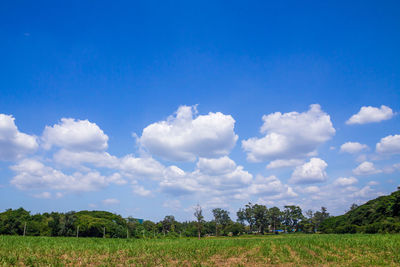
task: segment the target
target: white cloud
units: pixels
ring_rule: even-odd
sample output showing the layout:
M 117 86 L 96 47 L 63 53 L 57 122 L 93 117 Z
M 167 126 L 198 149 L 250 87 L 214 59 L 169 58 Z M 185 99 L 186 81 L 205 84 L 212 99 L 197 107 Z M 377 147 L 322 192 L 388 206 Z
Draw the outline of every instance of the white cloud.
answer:
M 196 169 L 192 172 L 187 173 L 175 166 L 170 166 L 164 170 L 164 177 L 160 184 L 161 190 L 168 193 L 175 195 L 194 193 L 221 194 L 228 194 L 233 191 L 248 186 L 252 181 L 252 175 L 244 170 L 242 166 L 237 166 L 230 158 L 224 157 L 215 159 L 208 159 L 200 158 Z
M 121 202 L 117 199 L 113 198 L 107 198 L 109 199 L 105 199 L 101 202 L 105 205 L 116 205 L 120 203 Z
M 31 195 L 35 198 L 44 199 L 50 199 L 52 195 L 51 194 L 50 192 L 42 192 L 42 193 Z
M 144 197 L 146 196 L 150 196 L 151 195 L 151 191 L 146 189 L 141 185 L 140 185 L 135 181 L 131 184 L 133 184 L 132 189 L 133 189 L 133 193 Z
M 374 190 L 369 186 L 366 186 L 364 187 L 359 190 L 355 192 L 351 195 L 352 197 L 361 198 L 370 198 Z
M 356 142 L 347 142 L 343 144 L 342 144 L 340 148 L 340 152 L 344 152 L 353 154 L 356 153 L 360 152 L 363 150 L 369 149 L 367 145 Z
M 265 177 L 258 175 L 255 180 L 246 190 L 249 195 L 270 194 L 277 194 L 282 193 L 286 189 L 285 187 L 279 179 L 275 176 L 273 176 Z
M 10 161 L 21 158 L 27 154 L 34 152 L 38 148 L 37 137 L 29 135 L 20 132 L 15 124 L 14 119 L 11 115 L 0 114 L 0 160 Z
M 127 155 L 121 158 L 113 156 L 106 152 L 97 152 L 83 151 L 79 152 L 62 149 L 54 154 L 54 160 L 57 164 L 70 167 L 86 169 L 81 165 L 88 164 L 92 166 L 103 168 L 108 168 L 121 171 L 123 175 L 132 178 L 144 178 L 161 179 L 164 167 L 161 163 L 150 157 L 136 157 L 132 155 Z
M 113 156 L 106 152 L 77 151 L 73 151 L 62 149 L 53 154 L 54 161 L 58 164 L 70 167 L 80 168 L 83 163 L 88 163 L 97 167 L 118 168 L 120 163 L 119 159 L 117 157 Z
M 180 106 L 174 116 L 170 116 L 167 120 L 154 123 L 148 126 L 143 130 L 142 135 L 138 140 L 140 145 L 152 154 L 171 161 L 193 161 L 198 157 L 212 158 L 227 155 L 235 145 L 238 138 L 234 131 L 235 120 L 229 115 L 225 115 L 219 112 L 215 113 L 210 112 L 208 115 L 201 115 L 197 116 L 196 106 Z
M 292 183 L 296 183 L 300 184 L 307 183 L 317 183 L 326 181 L 327 175 L 325 171 L 328 165 L 324 160 L 317 158 L 311 158 L 310 161 L 300 166 L 296 167 L 296 168 L 292 174 L 290 181 Z
M 353 115 L 350 119 L 346 121 L 346 124 L 363 124 L 377 122 L 390 119 L 392 118 L 394 114 L 391 108 L 388 107 L 382 104 L 380 108 L 369 106 L 363 106 L 358 113 Z
M 378 153 L 387 154 L 400 154 L 400 135 L 390 135 L 381 139 L 379 143 L 376 144 L 376 150 Z
M 62 118 L 60 123 L 52 126 L 46 126 L 42 137 L 44 143 L 43 145 L 45 149 L 49 149 L 53 146 L 57 146 L 72 151 L 102 151 L 108 148 L 108 136 L 94 123 L 92 123 L 87 120 L 77 120 L 70 118 Z
M 171 200 L 168 200 L 163 203 L 163 207 L 166 208 L 170 209 L 174 211 L 177 211 L 182 208 L 181 202 L 179 200 L 175 199 Z
M 112 182 L 115 176 L 106 177 L 95 171 L 84 173 L 76 172 L 70 175 L 65 174 L 60 171 L 44 165 L 43 163 L 33 159 L 24 159 L 16 165 L 10 167 L 17 174 L 11 179 L 11 184 L 22 190 L 39 189 L 49 189 L 71 191 L 93 191 L 105 187 Z
M 226 174 L 226 173 L 234 171 L 236 167 L 236 163 L 228 157 L 226 156 L 216 159 L 214 159 L 200 158 L 198 162 L 197 163 L 197 167 L 199 171 L 205 174 L 215 175 Z
M 119 168 L 123 173 L 124 175 L 129 176 L 135 178 L 151 178 L 157 180 L 161 179 L 165 167 L 160 163 L 154 159 L 150 157 L 145 157 L 141 158 L 139 157 L 135 157 L 131 155 L 127 155 L 121 159 L 120 163 Z
M 369 175 L 376 174 L 381 172 L 381 170 L 376 169 L 373 163 L 371 162 L 366 161 L 362 163 L 354 169 L 353 168 L 353 173 L 356 175 Z
M 335 180 L 333 184 L 337 186 L 348 186 L 356 184 L 359 181 L 354 177 L 339 177 L 339 178 Z
M 316 186 L 307 186 L 309 187 L 305 187 L 303 190 L 304 193 L 311 194 L 316 194 L 320 192 L 320 188 Z
M 263 116 L 264 123 L 261 128 L 260 132 L 267 134 L 261 138 L 255 137 L 242 141 L 242 147 L 247 153 L 248 160 L 252 162 L 258 162 L 268 160 L 294 158 L 300 158 L 315 155 L 317 147 L 331 138 L 335 134 L 335 130 L 332 125 L 329 115 L 322 111 L 320 105 L 314 103 L 307 112 L 300 113 L 296 112 L 282 113 L 278 112 Z
M 268 169 L 280 168 L 287 167 L 297 166 L 303 163 L 304 163 L 304 161 L 299 159 L 290 159 L 286 160 L 275 160 L 270 162 L 266 167 Z
M 176 166 L 170 166 L 164 170 L 164 174 L 163 179 L 159 184 L 162 191 L 174 195 L 179 195 L 192 193 L 201 191 L 202 188 L 199 185 L 196 180 L 192 178 L 181 169 Z

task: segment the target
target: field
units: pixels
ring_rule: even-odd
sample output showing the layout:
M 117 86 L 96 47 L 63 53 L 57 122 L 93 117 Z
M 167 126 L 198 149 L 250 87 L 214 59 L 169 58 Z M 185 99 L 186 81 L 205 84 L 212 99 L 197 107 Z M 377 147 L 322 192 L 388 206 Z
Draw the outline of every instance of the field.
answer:
M 23 266 L 80 266 L 84 265 L 107 266 L 121 266 L 125 265 L 138 266 L 266 266 L 270 265 L 289 266 L 304 266 L 308 265 L 321 266 L 378 266 L 400 266 L 400 235 L 299 235 L 291 235 L 267 236 L 256 236 L 233 238 L 204 238 L 200 240 L 190 238 L 172 239 L 116 239 L 82 238 L 39 237 L 0 236 L 0 266 L 18 265 Z

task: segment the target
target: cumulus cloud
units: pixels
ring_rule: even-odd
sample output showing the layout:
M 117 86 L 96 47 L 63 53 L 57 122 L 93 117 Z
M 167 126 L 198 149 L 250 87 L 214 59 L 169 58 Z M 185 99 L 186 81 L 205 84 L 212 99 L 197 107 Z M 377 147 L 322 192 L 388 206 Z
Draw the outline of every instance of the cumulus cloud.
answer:
M 371 198 L 373 194 L 374 192 L 374 191 L 371 187 L 367 185 L 353 193 L 351 196 L 357 198 Z M 378 196 L 376 195 L 380 193 L 376 193 L 373 195 Z
M 304 164 L 295 168 L 294 172 L 292 174 L 290 181 L 292 183 L 302 184 L 307 183 L 317 183 L 326 181 L 327 177 L 327 175 L 325 169 L 326 169 L 328 165 L 324 160 L 317 158 L 311 158 L 309 162 L 307 162 Z
M 356 184 L 359 181 L 354 177 L 339 177 L 339 178 L 335 180 L 333 184 L 337 186 L 348 186 Z
M 141 185 L 138 184 L 137 181 L 132 182 L 133 186 L 132 187 L 133 193 L 140 196 L 146 197 L 151 195 L 151 191 L 146 189 Z
M 69 167 L 80 168 L 84 167 L 83 165 L 93 166 L 101 168 L 107 168 L 121 171 L 123 175 L 132 178 L 144 178 L 161 179 L 164 167 L 161 163 L 150 157 L 136 157 L 132 155 L 127 155 L 121 158 L 113 156 L 106 152 L 97 152 L 83 151 L 79 152 L 62 149 L 55 153 L 53 157 L 57 164 Z
M 199 158 L 196 169 L 192 172 L 186 172 L 175 166 L 170 166 L 164 170 L 164 177 L 160 184 L 162 191 L 176 195 L 205 192 L 211 194 L 228 193 L 247 186 L 252 182 L 252 175 L 227 157 L 220 157 L 222 158 L 210 159 Z
M 380 108 L 369 106 L 363 106 L 357 114 L 355 114 L 346 121 L 346 124 L 350 125 L 353 124 L 363 124 L 377 122 L 390 119 L 392 118 L 394 114 L 391 108 L 384 105 L 380 105 L 382 106 Z
M 400 135 L 390 135 L 381 139 L 379 143 L 376 144 L 376 150 L 378 153 L 387 154 L 400 154 Z
M 26 155 L 35 151 L 38 147 L 37 138 L 34 136 L 29 135 L 20 132 L 15 124 L 14 119 L 11 115 L 0 114 L 0 160 L 10 161 L 18 159 Z
M 170 166 L 164 170 L 163 180 L 159 184 L 162 191 L 174 195 L 182 195 L 202 191 L 202 189 L 198 183 L 196 179 L 185 173 L 183 170 L 176 166 Z
M 381 172 L 381 170 L 376 169 L 373 163 L 371 162 L 366 161 L 362 163 L 354 169 L 353 168 L 353 173 L 356 175 L 369 175 L 376 174 Z
M 53 146 L 64 148 L 71 151 L 102 151 L 108 148 L 108 136 L 94 123 L 92 123 L 87 120 L 77 120 L 70 118 L 62 118 L 60 123 L 52 126 L 46 126 L 42 136 L 44 149 L 49 149 Z
M 50 192 L 42 192 L 42 193 L 31 195 L 35 198 L 44 199 L 50 199 L 52 195 L 51 194 Z
M 120 203 L 121 202 L 117 199 L 113 198 L 107 198 L 109 199 L 105 199 L 101 202 L 105 205 L 116 205 Z
M 236 163 L 228 157 L 226 156 L 216 159 L 214 159 L 200 158 L 198 162 L 197 163 L 197 168 L 201 173 L 211 175 L 215 175 L 226 174 L 226 173 L 234 171 L 236 167 Z
M 282 183 L 277 177 L 273 175 L 268 177 L 264 177 L 258 174 L 255 179 L 251 183 L 248 187 L 245 187 L 239 190 L 234 196 L 234 198 L 239 199 L 248 199 L 254 196 L 258 196 L 265 199 L 280 199 L 285 198 L 296 197 L 297 195 L 292 188 Z
M 121 159 L 119 167 L 123 174 L 135 178 L 151 178 L 157 180 L 161 179 L 165 167 L 160 163 L 151 157 L 135 157 L 131 155 L 127 155 Z
M 275 160 L 270 162 L 266 167 L 268 169 L 280 168 L 287 167 L 297 166 L 303 163 L 304 163 L 304 161 L 299 159 L 290 159 L 286 160 Z
M 196 106 L 181 106 L 173 116 L 169 116 L 167 120 L 154 123 L 146 127 L 138 141 L 141 146 L 152 154 L 171 161 L 193 161 L 198 157 L 212 158 L 227 155 L 235 145 L 238 138 L 234 131 L 235 120 L 229 115 L 225 115 L 219 112 L 215 113 L 211 112 L 206 115 L 197 115 L 197 111 Z
M 300 158 L 308 156 L 315 155 L 317 147 L 331 138 L 335 133 L 331 120 L 329 115 L 322 111 L 320 105 L 314 103 L 307 112 L 300 113 L 296 112 L 282 113 L 278 112 L 263 116 L 264 123 L 261 128 L 260 132 L 267 135 L 261 138 L 254 137 L 247 140 L 242 140 L 242 147 L 247 153 L 248 160 L 252 162 L 259 162 L 268 160 L 283 159 Z
M 352 154 L 361 152 L 362 151 L 368 149 L 368 147 L 367 145 L 356 142 L 347 142 L 343 144 L 342 144 L 340 148 L 340 152 L 344 152 Z
M 120 163 L 119 159 L 117 157 L 113 156 L 106 152 L 77 151 L 72 151 L 64 149 L 60 149 L 62 150 L 57 151 L 53 156 L 54 161 L 58 164 L 63 165 L 68 167 L 72 167 L 79 168 L 83 164 L 90 164 L 97 167 L 118 168 Z
M 320 192 L 320 188 L 316 186 L 308 186 L 304 188 L 303 191 L 304 193 L 311 194 L 316 194 Z
M 10 168 L 17 173 L 12 179 L 10 183 L 19 189 L 23 190 L 36 189 L 49 189 L 71 191 L 79 192 L 80 191 L 94 191 L 106 187 L 109 183 L 113 181 L 114 176 L 107 177 L 102 175 L 96 171 L 85 173 L 76 172 L 70 175 L 64 173 L 51 167 L 45 165 L 39 161 L 34 159 L 25 159 Z

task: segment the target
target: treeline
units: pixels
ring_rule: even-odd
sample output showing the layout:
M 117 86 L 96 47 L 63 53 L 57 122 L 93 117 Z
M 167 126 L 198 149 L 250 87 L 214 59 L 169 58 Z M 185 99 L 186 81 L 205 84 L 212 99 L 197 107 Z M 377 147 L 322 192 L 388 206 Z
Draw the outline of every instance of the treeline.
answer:
M 101 211 L 86 211 L 61 213 L 57 212 L 30 215 L 29 211 L 20 208 L 15 210 L 9 209 L 0 214 L 0 234 L 13 235 L 46 236 L 65 236 L 127 238 L 151 238 L 174 237 L 221 236 L 248 234 L 260 234 L 284 232 L 300 232 L 313 233 L 319 230 L 319 226 L 328 218 L 329 214 L 324 207 L 315 213 L 310 210 L 303 214 L 301 208 L 297 206 L 285 206 L 282 211 L 277 207 L 268 208 L 264 205 L 248 203 L 244 208 L 238 209 L 236 223 L 231 219 L 228 211 L 220 208 L 212 209 L 213 221 L 204 221 L 201 207 L 196 207 L 195 221 L 178 222 L 173 215 L 166 216 L 162 221 L 154 222 L 148 220 L 142 221 L 131 217 L 125 218 L 109 212 Z
M 382 196 L 368 202 L 361 206 L 353 205 L 346 214 L 329 218 L 322 224 L 320 230 L 326 233 L 400 233 L 400 187 L 399 190 L 387 196 Z

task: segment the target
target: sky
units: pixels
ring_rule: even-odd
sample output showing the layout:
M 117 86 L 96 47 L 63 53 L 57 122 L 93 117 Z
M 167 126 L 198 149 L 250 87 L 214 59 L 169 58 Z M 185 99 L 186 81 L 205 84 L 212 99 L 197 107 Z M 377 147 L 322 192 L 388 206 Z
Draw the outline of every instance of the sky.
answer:
M 179 220 L 193 220 L 194 205 L 202 205 L 206 219 L 211 219 L 211 208 L 224 208 L 235 218 L 236 211 L 249 202 L 272 206 L 298 205 L 304 210 L 318 210 L 323 205 L 333 215 L 344 214 L 353 203 L 361 204 L 369 200 L 395 191 L 400 182 L 400 5 L 397 1 L 203 1 L 0 1 L 0 210 L 23 207 L 33 213 L 54 211 L 105 210 L 123 215 L 153 220 L 172 214 Z

